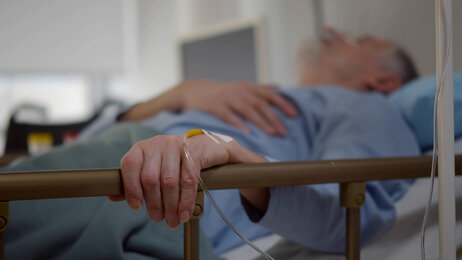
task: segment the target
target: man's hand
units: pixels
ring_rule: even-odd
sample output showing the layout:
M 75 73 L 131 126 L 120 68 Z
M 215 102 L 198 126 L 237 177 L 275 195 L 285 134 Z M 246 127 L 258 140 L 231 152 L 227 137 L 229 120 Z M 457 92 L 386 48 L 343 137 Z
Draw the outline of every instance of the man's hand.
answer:
M 183 135 L 174 135 L 170 136 L 158 136 L 136 143 L 125 155 L 121 161 L 121 170 L 125 196 L 114 196 L 108 197 L 114 201 L 126 200 L 133 209 L 140 209 L 145 201 L 148 214 L 155 221 L 162 221 L 165 217 L 167 225 L 171 228 L 175 228 L 183 221 L 187 221 L 191 216 L 194 208 L 198 183 L 197 178 L 201 174 L 199 170 L 226 163 L 249 162 L 266 162 L 264 158 L 246 149 L 235 141 L 218 144 L 205 135 L 197 135 L 187 140 L 187 145 L 191 160 L 186 159 L 183 148 Z
M 154 116 L 162 110 L 168 110 L 178 112 L 187 109 L 194 109 L 212 114 L 218 117 L 224 121 L 245 131 L 249 131 L 248 126 L 238 117 L 240 116 L 250 121 L 269 135 L 279 135 L 283 136 L 287 133 L 287 129 L 271 108 L 272 105 L 278 108 L 287 115 L 293 117 L 298 114 L 297 110 L 291 103 L 278 93 L 271 87 L 255 85 L 243 82 L 239 83 L 224 83 L 206 80 L 188 80 L 159 96 L 135 106 L 123 115 L 119 120 L 138 121 Z
M 186 109 L 194 109 L 206 112 L 215 115 L 224 121 L 245 131 L 249 131 L 248 126 L 238 117 L 240 116 L 250 121 L 269 135 L 286 135 L 287 130 L 281 121 L 271 108 L 274 105 L 287 115 L 293 117 L 297 115 L 297 110 L 292 104 L 278 93 L 272 88 L 268 86 L 253 85 L 245 82 L 227 83 L 223 83 L 214 81 L 203 80 L 199 81 L 186 81 L 181 84 L 174 90 L 181 101 L 181 110 Z

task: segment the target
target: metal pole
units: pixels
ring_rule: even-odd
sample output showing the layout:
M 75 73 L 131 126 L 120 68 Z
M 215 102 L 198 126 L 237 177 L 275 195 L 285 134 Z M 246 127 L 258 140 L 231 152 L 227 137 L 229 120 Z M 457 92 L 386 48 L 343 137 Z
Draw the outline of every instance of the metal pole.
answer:
M 5 259 L 4 256 L 4 232 L 0 232 L 0 260 L 4 260 Z
M 453 63 L 452 40 L 452 0 L 436 0 L 436 46 L 437 84 L 441 89 L 439 94 L 437 120 L 438 146 L 438 169 L 439 175 L 438 179 L 439 201 L 439 231 L 440 259 L 445 260 L 456 260 L 455 231 L 455 188 L 454 179 L 455 173 L 454 150 L 454 116 L 453 93 Z
M 184 259 L 187 260 L 199 260 L 199 219 L 192 219 L 190 220 L 184 224 Z
M 206 170 L 201 173 L 202 178 L 209 190 L 222 189 L 268 187 L 328 183 L 351 182 L 358 182 L 374 180 L 384 180 L 410 178 L 428 177 L 431 166 L 431 157 L 427 156 L 420 157 L 392 158 L 314 161 L 242 164 L 234 164 L 211 168 Z M 120 169 L 48 171 L 11 173 L 0 173 L 0 199 L 5 201 L 73 197 L 123 195 L 123 190 Z M 456 173 L 462 175 L 462 155 L 456 155 Z
M 7 201 L 0 201 L 0 260 L 4 260 L 5 259 L 4 254 L 4 231 L 7 229 L 8 225 L 9 206 Z
M 347 260 L 360 260 L 360 208 L 347 208 L 347 240 L 346 244 L 347 248 Z
M 366 190 L 366 182 L 357 182 L 355 183 L 341 183 L 339 187 L 340 205 L 346 208 L 346 260 L 359 260 L 360 258 L 360 209 L 365 202 Z
M 198 190 L 196 198 L 196 202 L 192 216 L 190 220 L 184 224 L 184 260 L 199 260 L 199 220 L 203 213 L 204 209 L 204 193 L 202 190 Z

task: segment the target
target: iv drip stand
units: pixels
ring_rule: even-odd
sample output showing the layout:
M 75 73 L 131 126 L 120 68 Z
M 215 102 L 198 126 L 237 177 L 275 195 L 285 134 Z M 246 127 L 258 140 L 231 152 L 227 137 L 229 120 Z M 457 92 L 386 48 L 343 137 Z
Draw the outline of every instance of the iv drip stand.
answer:
M 454 152 L 454 123 L 453 78 L 453 58 L 452 47 L 449 51 L 447 67 L 443 76 L 444 61 L 447 51 L 445 46 L 452 46 L 452 0 L 436 0 L 436 4 L 435 8 L 436 14 L 436 58 L 437 84 L 443 84 L 438 103 L 437 123 L 438 143 L 438 172 L 439 218 L 439 237 L 440 259 L 445 260 L 456 260 L 455 232 L 455 191 L 454 177 L 455 173 Z M 444 82 L 441 81 L 444 77 Z

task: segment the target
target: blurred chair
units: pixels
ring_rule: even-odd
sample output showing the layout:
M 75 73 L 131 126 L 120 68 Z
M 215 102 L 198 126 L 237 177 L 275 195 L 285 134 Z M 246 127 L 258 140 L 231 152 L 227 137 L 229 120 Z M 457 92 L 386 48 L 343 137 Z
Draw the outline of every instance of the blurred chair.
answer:
M 32 111 L 35 113 L 34 117 L 45 118 L 45 111 L 40 106 L 23 105 L 15 110 L 10 117 L 6 135 L 5 154 L 29 153 L 31 142 L 44 141 L 45 138 L 50 144 L 50 146 L 56 146 L 67 142 L 71 142 L 83 128 L 93 121 L 99 114 L 99 112 L 87 120 L 79 122 L 64 124 L 49 124 L 37 122 L 26 122 L 20 119 L 22 113 L 26 110 Z

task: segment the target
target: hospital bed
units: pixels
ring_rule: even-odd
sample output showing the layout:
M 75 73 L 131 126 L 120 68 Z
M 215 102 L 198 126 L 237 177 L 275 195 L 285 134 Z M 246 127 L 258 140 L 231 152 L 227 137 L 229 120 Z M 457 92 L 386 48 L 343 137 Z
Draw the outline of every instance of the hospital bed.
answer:
M 359 210 L 364 201 L 365 181 L 426 177 L 430 176 L 431 160 L 429 156 L 422 157 L 351 160 L 292 162 L 228 165 L 207 170 L 202 173 L 202 178 L 209 189 L 223 189 L 299 185 L 321 183 L 340 183 L 341 206 L 347 208 L 347 259 L 359 259 L 359 224 L 360 219 Z M 0 201 L 4 201 L 0 206 L 0 229 L 5 229 L 7 223 L 1 220 L 7 220 L 8 201 L 53 198 L 118 195 L 123 193 L 120 177 L 119 169 L 105 169 L 103 170 L 55 171 L 37 173 L 31 172 L 0 175 Z M 382 237 L 392 237 L 382 242 L 383 238 L 376 242 L 379 246 L 374 251 L 374 244 L 362 250 L 362 254 L 368 259 L 367 254 L 372 251 L 374 255 L 392 241 L 402 240 L 402 236 L 415 239 L 408 240 L 409 248 L 398 251 L 412 252 L 414 256 L 419 255 L 418 244 L 418 228 L 412 229 L 410 233 L 404 234 L 393 230 L 405 230 L 398 225 L 404 221 L 404 227 L 409 227 L 409 216 L 413 216 L 412 223 L 421 224 L 423 202 L 428 191 L 425 181 L 417 180 L 410 192 L 411 200 L 406 196 L 397 204 L 398 218 L 397 224 Z M 269 249 L 278 259 L 298 259 L 305 255 L 315 258 L 319 254 L 278 237 L 273 236 L 259 241 L 268 249 L 271 245 L 267 241 L 283 245 Z M 435 87 L 431 77 L 421 79 L 397 92 L 395 97 L 417 97 L 413 89 L 428 90 L 417 100 L 425 101 L 434 94 L 434 89 L 425 86 Z M 185 259 L 197 259 L 197 250 L 198 218 L 185 225 Z M 242 247 L 222 255 L 228 259 L 246 259 L 256 255 L 248 248 Z M 456 174 L 462 175 L 462 155 L 457 155 L 456 160 Z M 203 202 L 198 200 L 195 215 L 200 217 L 203 207 Z M 423 114 L 422 102 L 414 102 L 416 107 L 417 115 Z M 0 166 L 12 161 L 15 155 L 0 159 Z M 405 211 L 410 209 L 409 205 L 416 205 L 415 200 L 420 201 L 419 207 L 413 212 Z M 456 83 L 462 86 L 462 74 L 454 78 Z M 462 139 L 458 141 L 459 152 L 462 153 Z M 413 129 L 416 136 L 418 131 L 421 127 L 417 124 Z M 462 100 L 462 92 L 458 91 L 455 96 Z M 460 131 L 461 124 L 457 124 L 458 136 L 462 135 Z M 412 116 L 407 116 L 407 120 L 412 124 Z M 406 107 L 413 102 L 405 101 Z M 204 197 L 199 190 L 199 199 Z M 430 227 L 428 232 L 434 231 L 434 227 Z M 428 108 L 432 109 L 431 101 Z M 459 113 L 456 118 L 462 118 Z M 422 120 L 426 123 L 432 120 Z M 456 102 L 459 107 L 462 103 Z
M 340 205 L 346 208 L 346 228 L 347 232 L 346 247 L 346 259 L 360 259 L 360 253 L 360 209 L 365 199 L 365 181 L 427 177 L 431 167 L 431 157 L 425 157 L 391 158 L 352 160 L 334 160 L 322 161 L 227 165 L 206 170 L 201 173 L 204 182 L 209 189 L 227 189 L 315 184 L 324 183 L 339 183 L 340 191 Z M 0 226 L 0 243 L 3 248 L 3 232 L 8 226 L 8 201 L 19 200 L 55 198 L 118 195 L 123 195 L 121 179 L 119 169 L 58 171 L 36 173 L 30 172 L 7 174 L 2 174 L 0 185 Z M 203 212 L 203 191 L 199 190 L 193 217 L 189 222 L 185 223 L 184 240 L 184 259 L 199 259 L 198 247 L 199 223 L 198 219 Z M 462 175 L 462 155 L 456 155 L 455 160 L 455 175 Z M 405 206 L 400 213 L 405 214 Z M 449 75 L 452 79 L 452 66 Z M 0 253 L 0 259 L 3 259 L 3 253 Z M 412 196 L 421 197 L 411 192 Z M 421 183 L 416 183 L 424 188 Z
M 251 164 L 229 165 L 206 170 L 201 175 L 209 189 L 221 189 L 299 185 L 321 183 L 340 183 L 340 193 L 342 206 L 347 207 L 348 259 L 358 259 L 360 254 L 359 247 L 359 209 L 364 201 L 365 182 L 373 180 L 384 180 L 402 178 L 417 178 L 430 176 L 431 157 L 424 157 L 348 160 L 270 163 L 266 164 Z M 103 170 L 53 171 L 36 173 L 30 172 L 10 174 L 4 173 L 0 175 L 0 209 L 0 228 L 4 230 L 8 221 L 8 201 L 53 198 L 118 195 L 123 193 L 120 177 L 119 169 L 105 169 Z M 197 259 L 197 242 L 198 220 L 194 219 L 185 227 L 186 259 Z M 413 215 L 412 223 L 421 223 L 421 208 L 416 208 L 417 212 L 406 212 L 410 205 L 415 205 L 414 201 L 405 197 L 398 203 L 398 217 L 405 215 L 397 220 L 397 224 L 409 219 L 407 215 Z M 278 238 L 278 244 L 282 244 L 283 248 L 296 248 L 297 252 L 302 252 L 310 256 L 318 254 Z M 420 193 L 410 192 L 416 198 L 424 201 L 427 190 L 422 182 L 417 181 L 415 186 Z M 390 236 L 392 241 L 397 241 L 404 234 L 394 232 L 393 228 L 383 236 Z M 458 175 L 462 174 L 462 156 L 458 155 L 456 159 L 456 170 Z M 270 249 L 278 259 L 291 259 L 291 255 L 278 257 L 281 249 Z M 199 217 L 203 208 L 203 202 L 198 200 L 195 215 Z M 237 251 L 223 255 L 229 259 L 247 259 L 240 256 L 235 256 Z M 418 237 L 418 228 L 403 237 Z M 6 164 L 16 156 L 11 156 L 0 160 Z M 362 251 L 363 255 L 370 251 L 377 252 L 367 247 Z M 458 83 L 462 83 L 462 74 L 455 78 Z M 407 85 L 402 91 L 412 90 L 412 85 Z M 379 245 L 390 245 L 389 241 L 382 241 Z M 414 246 L 413 255 L 418 255 L 418 249 Z M 424 89 L 421 84 L 414 84 L 420 90 Z M 275 241 L 275 237 L 269 237 L 270 241 Z M 409 242 L 411 249 L 415 243 Z M 417 105 L 419 114 L 422 108 Z M 409 204 L 400 204 L 410 200 Z M 397 225 L 398 231 L 403 230 Z M 248 255 L 247 250 L 242 253 Z M 415 94 L 407 96 L 415 97 Z
M 348 160 L 268 163 L 262 164 L 242 164 L 221 166 L 206 170 L 201 173 L 203 179 L 209 189 L 222 189 L 297 185 L 323 183 L 340 183 L 341 206 L 346 207 L 347 211 L 347 259 L 359 259 L 359 224 L 360 219 L 359 210 L 364 201 L 365 182 L 373 180 L 386 180 L 400 178 L 414 178 L 427 177 L 431 166 L 431 158 L 427 156 L 421 157 L 368 159 L 358 160 Z M 0 185 L 0 217 L 0 230 L 5 231 L 8 221 L 8 201 L 19 200 L 91 196 L 121 195 L 123 192 L 119 169 L 105 169 L 100 170 L 54 171 L 37 173 L 31 172 L 8 174 L 2 174 Z M 203 206 L 203 195 L 200 190 L 194 216 L 198 217 L 185 224 L 185 259 L 198 259 L 197 242 L 199 226 L 198 222 Z M 456 175 L 462 175 L 462 155 L 457 155 L 456 160 Z M 229 259 L 236 259 L 230 252 Z

